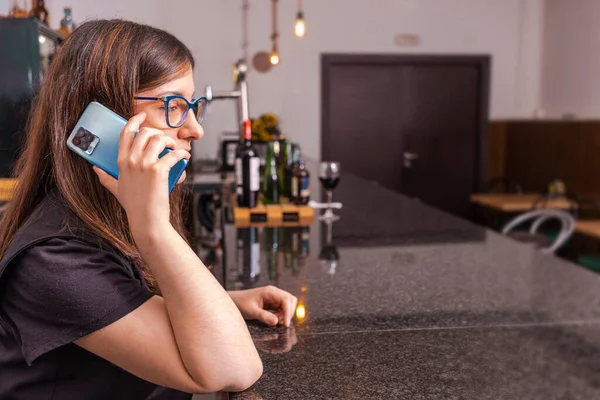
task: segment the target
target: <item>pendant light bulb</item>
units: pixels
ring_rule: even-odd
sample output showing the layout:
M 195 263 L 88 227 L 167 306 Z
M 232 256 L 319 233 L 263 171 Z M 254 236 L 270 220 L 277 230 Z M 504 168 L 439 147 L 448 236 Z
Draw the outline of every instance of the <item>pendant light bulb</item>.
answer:
M 275 48 L 271 53 L 270 57 L 270 61 L 272 65 L 275 65 L 279 64 L 280 60 L 280 58 L 279 54 Z
M 301 38 L 305 35 L 305 22 L 303 16 L 303 14 L 300 10 L 297 14 L 297 16 L 295 24 L 295 33 L 296 37 Z

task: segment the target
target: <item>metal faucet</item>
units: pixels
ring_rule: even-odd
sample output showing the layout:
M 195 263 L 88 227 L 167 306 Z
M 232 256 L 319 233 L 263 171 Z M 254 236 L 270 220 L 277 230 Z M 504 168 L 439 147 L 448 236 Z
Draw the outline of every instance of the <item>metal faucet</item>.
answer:
M 247 86 L 246 75 L 248 71 L 248 67 L 244 60 L 240 59 L 233 66 L 233 77 L 235 84 L 234 90 L 230 91 L 226 91 L 214 92 L 211 85 L 206 85 L 206 92 L 205 96 L 210 104 L 213 100 L 230 99 L 237 99 L 238 126 L 240 131 L 240 139 L 242 136 L 242 130 L 243 122 L 249 120 L 248 88 Z

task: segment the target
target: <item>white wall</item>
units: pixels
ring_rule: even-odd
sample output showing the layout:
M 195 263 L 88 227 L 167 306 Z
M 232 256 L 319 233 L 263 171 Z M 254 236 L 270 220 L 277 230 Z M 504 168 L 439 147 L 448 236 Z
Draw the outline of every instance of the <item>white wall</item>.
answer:
M 536 110 L 540 107 L 540 101 L 542 89 L 542 54 L 544 38 L 544 19 L 546 0 L 532 1 L 525 0 L 520 3 L 520 19 L 519 23 L 517 64 L 515 70 L 514 112 L 507 116 L 515 118 L 530 118 L 536 114 Z M 495 114 L 495 110 L 492 110 L 492 117 L 502 117 L 502 114 Z
M 545 24 L 542 78 L 543 86 L 541 101 L 547 117 L 559 117 L 566 113 L 573 114 L 580 118 L 600 118 L 600 0 L 547 0 L 545 19 Z
M 542 0 L 396 0 L 358 1 L 336 0 L 320 1 L 304 1 L 308 35 L 302 40 L 295 39 L 292 30 L 296 1 L 279 2 L 282 28 L 281 46 L 282 64 L 274 71 L 265 75 L 256 74 L 251 79 L 252 111 L 256 113 L 271 111 L 281 114 L 285 130 L 300 142 L 305 152 L 311 155 L 320 155 L 320 54 L 326 52 L 395 52 L 479 54 L 491 54 L 493 58 L 491 101 L 491 118 L 531 116 L 539 101 L 539 87 L 540 55 L 542 39 Z M 268 36 L 269 26 L 269 1 L 253 2 L 251 17 L 253 25 L 251 43 L 253 51 L 269 48 Z M 421 35 L 422 45 L 415 49 L 399 48 L 393 44 L 393 37 L 400 32 L 415 33 Z
M 279 16 L 281 64 L 268 74 L 251 73 L 249 77 L 251 115 L 256 116 L 266 111 L 280 115 L 283 131 L 300 143 L 306 156 L 318 157 L 320 153 L 320 54 L 326 52 L 489 54 L 493 56 L 491 99 L 491 118 L 529 117 L 539 105 L 542 37 L 544 0 L 303 0 L 308 33 L 301 41 L 292 35 L 297 2 L 292 0 L 279 1 Z M 67 0 L 45 0 L 52 17 L 51 25 L 58 26 L 63 5 L 73 5 L 73 17 L 79 22 L 89 17 L 120 17 L 152 24 L 170 31 L 183 40 L 191 49 L 197 61 L 196 83 L 199 93 L 208 82 L 217 90 L 232 89 L 231 64 L 241 56 L 241 0 L 103 0 L 79 0 L 75 3 Z M 234 102 L 215 102 L 205 124 L 206 135 L 197 150 L 202 156 L 215 157 L 220 132 L 236 130 Z M 250 1 L 250 55 L 260 50 L 270 50 L 271 4 L 269 0 Z M 416 48 L 400 48 L 394 45 L 393 37 L 399 33 L 413 33 L 421 36 L 421 45 Z

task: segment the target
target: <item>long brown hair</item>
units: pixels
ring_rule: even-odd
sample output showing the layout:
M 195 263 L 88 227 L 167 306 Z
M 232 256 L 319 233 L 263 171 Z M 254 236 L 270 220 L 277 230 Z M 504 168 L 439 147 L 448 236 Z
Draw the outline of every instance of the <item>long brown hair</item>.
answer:
M 93 233 L 110 244 L 139 267 L 150 287 L 158 291 L 155 280 L 143 261 L 133 239 L 124 210 L 116 198 L 100 184 L 89 163 L 67 149 L 66 140 L 86 106 L 94 99 L 127 119 L 133 115 L 134 96 L 138 92 L 160 86 L 194 67 L 194 60 L 188 48 L 171 34 L 153 27 L 122 20 L 95 20 L 80 25 L 64 43 L 54 59 L 40 91 L 35 100 L 27 124 L 24 150 L 17 162 L 15 173 L 19 183 L 4 215 L 0 229 L 0 258 L 4 255 L 16 233 L 40 201 L 51 192 L 56 192 L 79 220 Z M 187 239 L 182 218 L 183 197 L 182 188 L 176 188 L 171 195 L 171 223 Z

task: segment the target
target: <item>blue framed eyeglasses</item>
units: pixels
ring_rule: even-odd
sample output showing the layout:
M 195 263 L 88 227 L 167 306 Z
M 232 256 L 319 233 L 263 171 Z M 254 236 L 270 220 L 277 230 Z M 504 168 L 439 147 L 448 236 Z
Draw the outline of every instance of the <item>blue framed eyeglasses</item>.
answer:
M 135 97 L 136 100 L 140 100 L 163 101 L 165 110 L 165 116 L 168 126 L 172 128 L 179 128 L 184 124 L 188 115 L 190 109 L 192 109 L 193 113 L 200 124 L 203 123 L 205 113 L 208 101 L 206 97 L 201 97 L 190 102 L 182 96 L 176 95 L 171 96 L 155 97 Z

